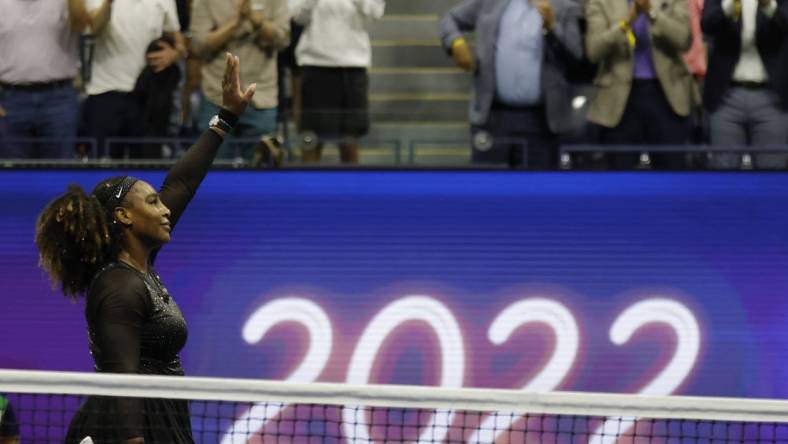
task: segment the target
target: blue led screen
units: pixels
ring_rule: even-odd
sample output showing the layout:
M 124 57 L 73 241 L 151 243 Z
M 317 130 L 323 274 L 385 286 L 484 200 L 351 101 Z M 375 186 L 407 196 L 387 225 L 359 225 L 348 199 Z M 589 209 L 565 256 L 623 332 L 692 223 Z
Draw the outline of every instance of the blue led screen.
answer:
M 788 375 L 788 300 L 788 174 L 546 173 L 455 171 L 310 171 L 256 172 L 212 171 L 156 261 L 156 269 L 188 319 L 190 337 L 182 357 L 188 375 L 254 378 L 558 390 L 785 398 Z M 46 275 L 38 268 L 33 236 L 37 212 L 71 182 L 88 188 L 117 171 L 0 171 L 0 196 L 5 208 L 0 216 L 3 343 L 0 368 L 91 371 L 92 363 L 88 353 L 82 302 L 74 304 L 52 291 Z M 158 187 L 164 172 L 130 171 Z

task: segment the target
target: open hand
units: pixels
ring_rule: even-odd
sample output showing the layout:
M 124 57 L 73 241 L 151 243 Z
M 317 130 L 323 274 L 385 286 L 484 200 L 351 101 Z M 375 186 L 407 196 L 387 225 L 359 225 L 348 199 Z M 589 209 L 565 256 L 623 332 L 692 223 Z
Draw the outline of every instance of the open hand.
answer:
M 228 52 L 226 55 L 226 64 L 222 84 L 223 97 L 222 106 L 233 113 L 237 116 L 241 115 L 250 102 L 255 92 L 256 84 L 252 84 L 244 91 L 241 90 L 240 72 L 240 62 L 238 57 L 233 55 Z
M 239 16 L 243 19 L 249 18 L 250 15 L 252 10 L 251 5 L 251 0 L 241 0 L 239 7 Z
M 472 72 L 474 69 L 474 61 L 473 54 L 467 43 L 463 41 L 463 42 L 452 47 L 451 54 L 455 62 L 459 67 L 468 72 Z
M 550 0 L 538 0 L 537 4 L 537 8 L 543 20 L 543 28 L 548 31 L 552 30 L 554 24 L 555 18 L 554 11 L 549 1 Z
M 640 13 L 647 14 L 650 12 L 651 5 L 650 4 L 650 0 L 634 0 L 634 3 L 638 12 Z
M 173 64 L 180 58 L 180 55 L 174 47 L 168 43 L 161 41 L 157 43 L 160 50 L 149 53 L 147 55 L 148 64 L 153 67 L 155 73 L 159 73 Z

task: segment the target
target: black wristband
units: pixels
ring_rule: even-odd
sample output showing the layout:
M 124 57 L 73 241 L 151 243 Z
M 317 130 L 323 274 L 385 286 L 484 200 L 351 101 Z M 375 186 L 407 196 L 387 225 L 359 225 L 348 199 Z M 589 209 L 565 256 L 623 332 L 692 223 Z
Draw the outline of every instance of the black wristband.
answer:
M 220 108 L 218 115 L 220 119 L 221 119 L 232 127 L 234 127 L 238 122 L 239 118 L 235 114 L 228 110 L 224 108 Z

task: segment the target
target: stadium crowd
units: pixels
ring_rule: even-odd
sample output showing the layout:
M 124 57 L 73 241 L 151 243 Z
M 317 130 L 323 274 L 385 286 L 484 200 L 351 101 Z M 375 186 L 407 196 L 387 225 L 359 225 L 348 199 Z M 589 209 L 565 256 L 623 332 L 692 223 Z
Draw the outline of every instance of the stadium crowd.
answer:
M 385 0 L 0 0 L 0 158 L 72 158 L 85 154 L 76 136 L 94 139 L 110 158 L 159 158 L 168 156 L 157 139 L 198 133 L 218 113 L 224 52 L 231 51 L 243 60 L 242 83 L 258 85 L 254 102 L 231 136 L 240 143 L 225 143 L 219 158 L 259 162 L 261 157 L 281 155 L 278 135 L 291 114 L 299 131 L 310 136 L 299 138 L 304 162 L 320 162 L 324 141 L 337 142 L 343 163 L 359 162 L 359 139 L 370 130 L 368 71 L 371 65 L 370 23 L 384 15 Z M 473 161 L 539 169 L 556 169 L 562 134 L 569 128 L 573 105 L 573 83 L 592 83 L 593 91 L 588 98 L 586 143 L 640 148 L 590 156 L 610 168 L 628 169 L 650 164 L 653 168 L 687 168 L 687 152 L 703 153 L 704 167 L 719 169 L 748 167 L 783 169 L 788 165 L 788 131 L 788 0 L 584 0 L 468 0 L 459 0 L 439 21 L 440 42 L 456 64 L 474 77 L 469 117 Z M 286 90 L 291 91 L 293 112 L 284 111 Z M 647 150 L 647 146 L 674 147 L 667 150 Z

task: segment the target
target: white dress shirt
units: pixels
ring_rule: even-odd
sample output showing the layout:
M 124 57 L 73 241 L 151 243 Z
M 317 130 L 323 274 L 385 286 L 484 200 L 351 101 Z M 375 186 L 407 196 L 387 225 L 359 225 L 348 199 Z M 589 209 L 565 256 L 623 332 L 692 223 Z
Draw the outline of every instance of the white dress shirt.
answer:
M 68 10 L 67 0 L 0 0 L 0 82 L 10 84 L 40 83 L 73 78 L 76 74 L 78 65 L 77 46 L 77 36 L 71 32 Z
M 296 59 L 298 64 L 302 66 L 343 67 L 369 67 L 371 63 L 371 45 L 367 27 L 370 21 L 382 17 L 385 7 L 385 0 L 290 0 L 290 10 L 294 20 L 306 27 L 296 48 Z
M 758 0 L 741 0 L 741 18 L 742 22 L 741 43 L 742 41 L 740 58 L 734 71 L 733 78 L 734 81 L 740 81 L 764 83 L 768 80 L 768 75 L 757 48 L 755 36 L 756 30 L 756 21 L 758 6 Z M 723 0 L 722 4 L 723 10 L 727 15 L 732 17 L 734 14 L 734 0 Z M 771 0 L 770 4 L 764 11 L 770 15 L 775 13 L 777 7 L 776 0 Z
M 91 80 L 85 85 L 88 95 L 96 95 L 111 91 L 132 92 L 137 79 L 147 63 L 145 53 L 149 44 L 161 36 L 163 32 L 175 32 L 180 30 L 175 0 L 114 0 L 112 4 L 111 19 L 101 34 L 95 36 L 95 46 Z M 104 0 L 86 0 L 88 10 L 94 10 L 101 6 Z

